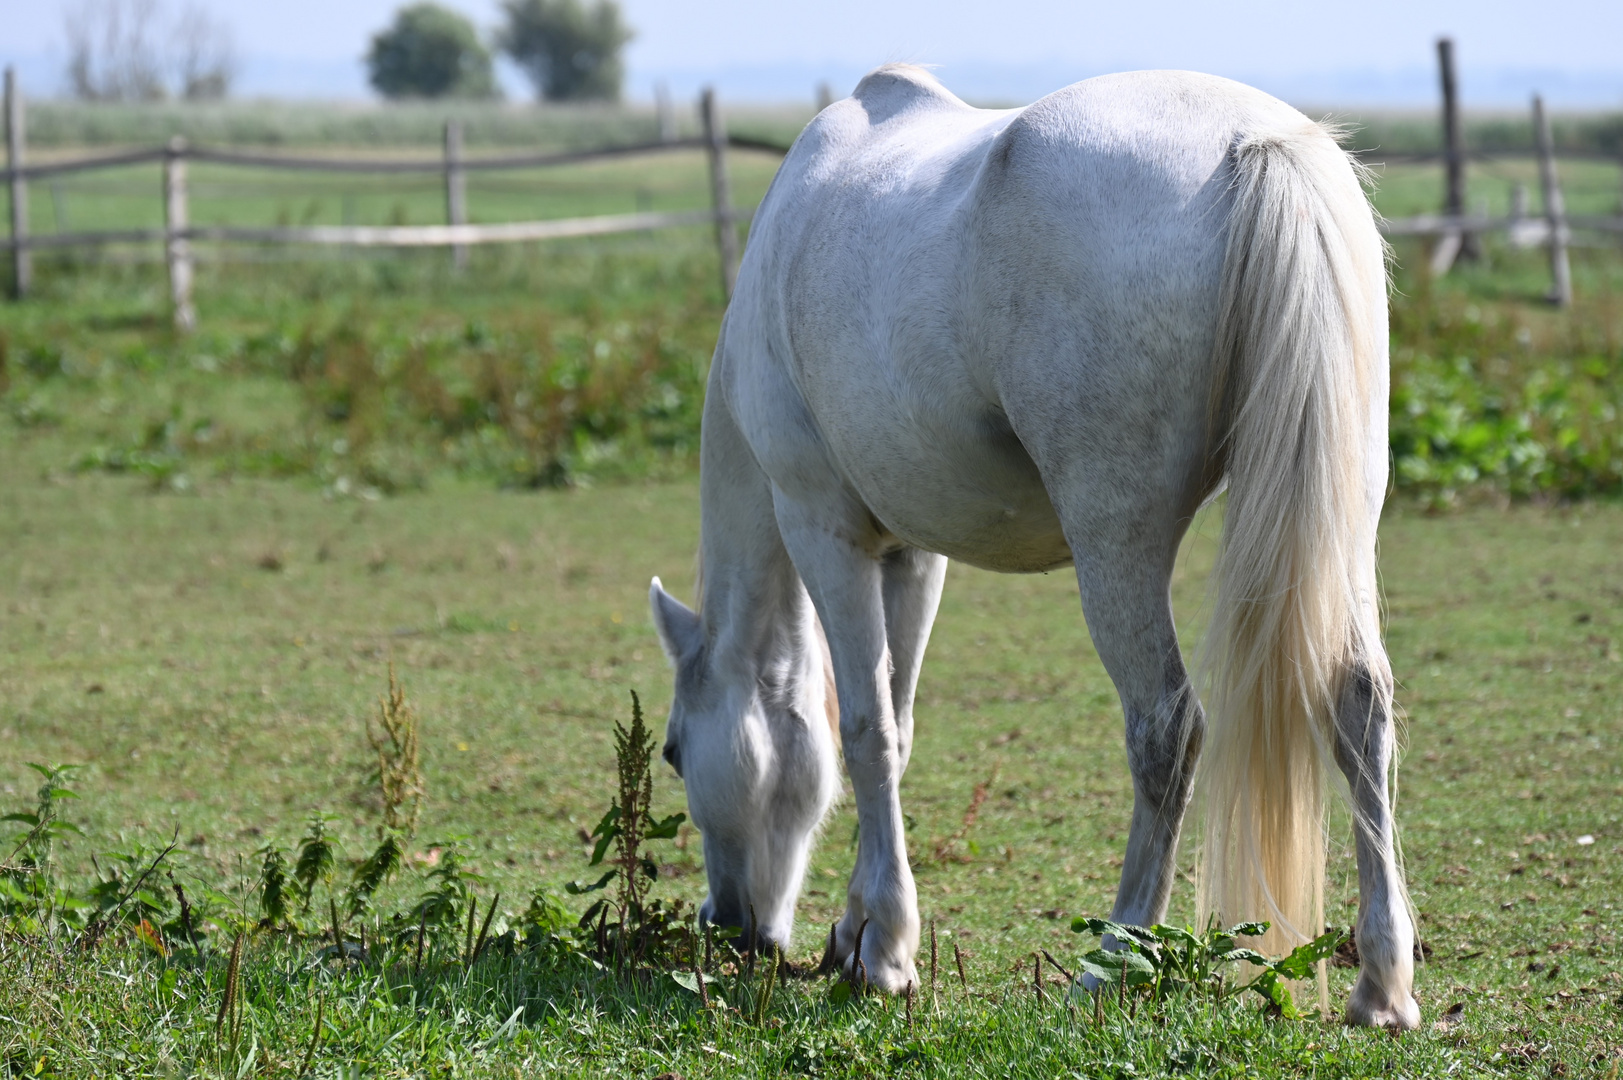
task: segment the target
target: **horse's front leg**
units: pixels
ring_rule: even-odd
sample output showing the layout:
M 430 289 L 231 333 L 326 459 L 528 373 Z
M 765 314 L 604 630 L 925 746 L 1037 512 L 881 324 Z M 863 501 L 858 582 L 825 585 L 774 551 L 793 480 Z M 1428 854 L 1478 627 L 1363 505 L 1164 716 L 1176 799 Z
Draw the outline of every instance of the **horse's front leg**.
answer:
M 904 759 L 892 690 L 891 656 L 887 643 L 884 575 L 880 560 L 854 540 L 848 516 L 800 506 L 779 496 L 777 514 L 784 541 L 816 607 L 828 640 L 836 680 L 843 751 L 854 792 L 859 824 L 858 858 L 848 887 L 847 910 L 836 928 L 835 955 L 848 971 L 853 965 L 859 931 L 861 935 L 860 976 L 878 988 L 899 993 L 918 979 L 913 963 L 920 939 L 916 891 L 907 856 L 899 791 Z
M 901 768 L 905 773 L 913 743 L 913 708 L 918 678 L 943 588 L 947 563 L 946 557 L 914 548 L 906 548 L 889 553 L 883 560 L 882 571 L 886 638 L 891 660 L 890 687 L 893 713 L 897 722 L 898 746 Z

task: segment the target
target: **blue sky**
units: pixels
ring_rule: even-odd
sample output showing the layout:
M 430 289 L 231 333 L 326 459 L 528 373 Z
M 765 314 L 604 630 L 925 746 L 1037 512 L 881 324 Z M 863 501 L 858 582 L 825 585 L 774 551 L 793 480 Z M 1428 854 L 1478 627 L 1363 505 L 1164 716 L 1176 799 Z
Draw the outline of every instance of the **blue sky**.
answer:
M 1359 0 L 1355 3 L 1289 3 L 1282 0 L 1142 0 L 1080 3 L 1073 0 L 806 0 L 623 0 L 622 7 L 639 34 L 628 50 L 628 97 L 649 98 L 659 80 L 683 97 L 710 80 L 734 101 L 808 99 L 821 79 L 843 94 L 862 72 L 889 59 L 933 63 L 946 84 L 970 99 L 1017 102 L 1096 73 L 1147 67 L 1190 68 L 1239 78 L 1302 105 L 1429 107 L 1436 97 L 1432 41 L 1447 32 L 1457 39 L 1465 98 L 1469 105 L 1520 108 L 1535 88 L 1560 108 L 1623 108 L 1623 0 L 1544 0 L 1538 6 L 1494 0 Z M 233 28 L 244 63 L 239 89 L 249 95 L 358 99 L 369 97 L 360 60 L 372 33 L 387 22 L 399 0 L 194 0 Z M 0 0 L 0 62 L 16 64 L 31 94 L 60 91 L 64 17 L 79 6 L 74 0 Z M 497 22 L 499 0 L 450 0 L 484 29 Z M 512 97 L 528 92 L 518 73 L 506 68 L 501 76 Z

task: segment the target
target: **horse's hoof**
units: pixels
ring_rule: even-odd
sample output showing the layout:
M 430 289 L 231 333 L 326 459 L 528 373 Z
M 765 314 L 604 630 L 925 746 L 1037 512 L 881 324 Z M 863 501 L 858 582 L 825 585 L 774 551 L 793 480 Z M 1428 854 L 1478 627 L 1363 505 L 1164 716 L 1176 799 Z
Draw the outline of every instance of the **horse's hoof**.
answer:
M 916 993 L 919 984 L 918 974 L 912 963 L 901 965 L 882 964 L 869 965 L 864 960 L 869 990 L 899 995 L 907 993 L 910 985 Z
M 1347 1020 L 1352 1026 L 1381 1028 L 1391 1031 L 1407 1031 L 1419 1028 L 1421 1016 L 1418 1003 L 1407 990 L 1391 996 L 1362 975 L 1354 988 L 1347 1007 Z

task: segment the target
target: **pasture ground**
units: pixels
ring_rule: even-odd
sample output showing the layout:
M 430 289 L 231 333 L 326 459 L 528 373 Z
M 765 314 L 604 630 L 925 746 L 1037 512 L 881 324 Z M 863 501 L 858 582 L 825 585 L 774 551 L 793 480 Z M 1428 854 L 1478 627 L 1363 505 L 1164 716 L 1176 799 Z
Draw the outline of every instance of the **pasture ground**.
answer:
M 798 1053 L 817 1076 L 985 1068 L 986 1074 L 1157 1073 L 1188 1052 L 1220 1071 L 1266 1064 L 1283 1075 L 1415 1071 L 1607 1070 L 1623 1044 L 1623 820 L 1622 507 L 1475 508 L 1439 518 L 1394 508 L 1382 531 L 1390 645 L 1410 726 L 1400 805 L 1410 877 L 1431 957 L 1418 981 L 1428 1029 L 1396 1040 L 1319 1024 L 1263 1023 L 1249 1005 L 1071 1032 L 1065 1012 L 1028 1003 L 1031 950 L 1045 947 L 1065 962 L 1082 950 L 1068 917 L 1107 913 L 1131 802 L 1117 702 L 1086 637 L 1069 574 L 1000 578 L 954 565 L 921 688 L 919 740 L 904 789 L 922 906 L 967 954 L 975 998 L 944 997 L 942 1019 L 908 1040 L 897 1009 L 830 1009 L 818 983 L 785 991 L 783 1028 L 709 1030 L 678 991 L 639 1000 L 544 974 L 492 968 L 422 1015 L 399 1007 L 364 1023 L 360 1007 L 324 1047 L 319 1060 L 410 1071 L 545 1062 L 566 1072 L 766 1074 Z M 324 811 L 358 854 L 374 823 L 363 725 L 393 661 L 422 717 L 429 793 L 418 849 L 456 836 L 516 914 L 531 891 L 585 875 L 581 828 L 593 825 L 613 784 L 610 724 L 637 688 L 657 718 L 668 699 L 668 675 L 644 613 L 645 580 L 654 571 L 686 594 L 698 524 L 692 479 L 520 496 L 460 483 L 385 501 L 333 498 L 307 485 L 233 480 L 177 496 L 122 477 L 61 475 L 56 439 L 7 431 L 0 443 L 0 545 L 7 552 L 0 727 L 6 803 L 26 806 L 32 785 L 24 760 L 86 763 L 72 815 L 88 833 L 64 854 L 82 872 L 92 851 L 182 837 L 184 878 L 240 893 L 256 870 L 250 854 L 268 838 L 291 843 L 310 814 Z M 115 1042 L 143 1070 L 208 1038 L 213 998 L 182 1008 L 155 991 L 163 962 L 134 952 L 116 957 L 117 993 L 89 966 L 24 958 L 11 943 L 0 977 L 1 1054 L 59 1075 L 91 1075 L 108 1066 Z M 309 1027 L 311 972 L 267 944 L 256 1013 L 271 1073 L 290 1069 Z M 795 954 L 813 959 L 839 904 L 853 822 L 848 804 L 831 821 L 805 884 Z M 1181 624 L 1197 626 L 1212 526 L 1204 522 L 1188 540 L 1174 594 Z M 1333 922 L 1350 922 L 1355 884 L 1340 824 L 1328 893 Z M 697 898 L 704 882 L 686 836 L 660 894 Z M 934 858 L 983 780 L 992 792 L 967 841 Z M 532 1004 L 520 1040 L 490 1038 L 526 995 Z M 680 809 L 680 783 L 662 766 L 655 803 Z M 1442 1033 L 1429 1027 L 1454 1002 L 1465 1001 L 1465 1022 Z M 1342 1000 L 1351 972 L 1332 968 L 1333 1000 Z M 1172 915 L 1189 919 L 1190 889 L 1183 886 Z M 363 1003 L 376 991 L 357 976 L 350 991 Z
M 311 814 L 329 814 L 348 858 L 365 854 L 378 817 L 363 726 L 394 664 L 421 716 L 429 796 L 413 853 L 455 846 L 469 858 L 481 897 L 503 894 L 496 928 L 517 920 L 531 894 L 588 875 L 582 840 L 613 790 L 611 726 L 636 688 L 658 720 L 670 681 L 643 611 L 650 573 L 687 595 L 698 523 L 690 444 L 681 440 L 721 312 L 709 239 L 695 232 L 477 254 L 468 275 L 452 276 L 439 255 L 207 267 L 198 288 L 202 330 L 184 342 L 165 330 L 162 273 L 153 265 L 41 259 L 40 297 L 0 314 L 0 736 L 0 812 L 28 808 L 37 780 L 25 761 L 83 763 L 67 813 L 86 833 L 59 846 L 66 874 L 83 882 L 108 853 L 180 840 L 176 876 L 220 918 L 249 907 L 262 844 L 294 842 Z M 488 956 L 468 971 L 430 959 L 420 977 L 319 963 L 316 943 L 254 938 L 243 971 L 247 1042 L 224 1054 L 216 1033 L 226 942 L 206 941 L 201 962 L 120 936 L 89 957 L 35 938 L 0 934 L 0 1055 L 12 1075 L 299 1074 L 321 1008 L 316 1075 L 1080 1075 L 1618 1075 L 1623 1056 L 1623 507 L 1612 501 L 1504 505 L 1463 492 L 1453 513 L 1431 517 L 1399 495 L 1382 529 L 1390 646 L 1410 727 L 1399 812 L 1428 961 L 1418 977 L 1426 1027 L 1403 1037 L 1267 1019 L 1249 1003 L 1075 1016 L 1030 994 L 1031 951 L 1045 947 L 1066 964 L 1092 942 L 1069 932 L 1070 916 L 1108 912 L 1131 804 L 1118 704 L 1087 639 L 1069 574 L 1001 578 L 954 566 L 921 687 L 918 743 L 904 790 L 922 909 L 967 956 L 968 987 L 949 985 L 910 1031 L 898 1002 L 830 1005 L 823 982 L 788 984 L 763 1025 L 705 1013 L 677 986 L 622 987 L 611 978 L 525 956 Z M 657 351 L 661 382 L 632 432 L 585 442 L 598 486 L 513 494 L 465 462 L 489 432 L 411 414 L 393 383 L 366 409 L 362 384 L 326 361 L 348 340 L 365 368 L 440 349 L 519 366 L 549 348 L 589 372 Z M 1481 359 L 1603 364 L 1618 351 L 1618 261 L 1605 252 L 1576 252 L 1581 308 L 1571 316 L 1542 309 L 1539 253 L 1492 250 L 1493 259 L 1434 285 L 1400 272 L 1395 353 L 1481 349 Z M 701 173 L 566 176 L 527 213 L 603 212 L 698 195 Z M 805 885 L 794 954 L 815 958 L 849 869 L 853 817 L 847 804 L 831 819 Z M 1188 540 L 1173 595 L 1193 646 L 1216 525 L 1206 520 Z M 656 895 L 697 899 L 704 885 L 691 829 L 670 846 Z M 1328 918 L 1348 924 L 1354 887 L 1345 821 L 1334 822 Z M 1393 217 L 1433 205 L 1434 173 L 1389 173 L 1380 206 Z M 232 210 L 254 220 L 305 220 L 311 199 L 265 190 Z M 379 906 L 416 896 L 427 868 L 414 862 Z M 1617 174 L 1595 171 L 1583 198 L 1605 213 Z M 655 806 L 681 809 L 680 783 L 661 766 Z M 327 381 L 288 374 L 307 352 L 327 364 Z M 375 484 L 352 472 L 364 443 L 377 453 Z M 974 825 L 955 840 L 978 784 L 989 793 Z M 121 220 L 113 189 L 83 223 Z M 1332 1008 L 1344 1000 L 1352 971 L 1330 969 Z M 314 221 L 345 212 L 337 190 L 323 194 Z M 573 422 L 594 439 L 607 428 L 587 410 Z M 403 213 L 432 221 L 426 189 Z M 394 209 L 354 201 L 358 221 Z M 1170 917 L 1192 917 L 1187 883 Z M 741 190 L 766 180 L 740 167 Z

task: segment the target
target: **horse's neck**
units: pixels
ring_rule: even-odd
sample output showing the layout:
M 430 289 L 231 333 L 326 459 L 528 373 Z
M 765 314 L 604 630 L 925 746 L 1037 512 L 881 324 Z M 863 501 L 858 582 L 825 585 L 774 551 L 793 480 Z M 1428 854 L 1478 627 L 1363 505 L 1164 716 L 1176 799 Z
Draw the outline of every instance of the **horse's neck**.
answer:
M 779 536 L 770 487 L 717 391 L 711 393 L 706 402 L 701 445 L 701 613 L 713 663 L 774 685 L 779 692 L 793 692 L 810 673 L 821 671 L 821 652 L 810 602 Z

